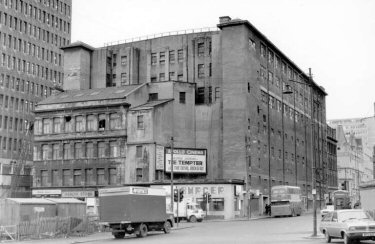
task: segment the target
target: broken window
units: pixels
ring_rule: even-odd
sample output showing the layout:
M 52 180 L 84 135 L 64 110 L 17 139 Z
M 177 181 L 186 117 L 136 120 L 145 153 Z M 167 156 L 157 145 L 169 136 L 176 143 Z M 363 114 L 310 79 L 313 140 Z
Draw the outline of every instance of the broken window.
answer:
M 198 89 L 197 87 L 196 100 L 196 104 L 204 104 L 204 87 L 199 87 Z
M 99 131 L 101 131 L 105 130 L 106 126 L 106 119 L 104 114 L 100 114 L 102 115 L 99 115 L 99 119 L 98 126 Z

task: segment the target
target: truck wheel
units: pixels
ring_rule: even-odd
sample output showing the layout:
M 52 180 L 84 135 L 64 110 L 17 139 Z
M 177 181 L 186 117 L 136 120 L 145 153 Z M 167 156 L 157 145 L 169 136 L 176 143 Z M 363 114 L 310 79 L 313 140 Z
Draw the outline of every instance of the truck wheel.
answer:
M 165 234 L 166 234 L 170 233 L 171 229 L 171 223 L 169 221 L 165 221 L 164 224 L 163 229 Z
M 192 215 L 191 217 L 190 215 L 189 222 L 195 223 L 197 220 L 196 216 Z
M 121 239 L 124 238 L 125 234 L 125 232 L 112 232 L 113 236 L 117 239 Z
M 138 231 L 137 237 L 145 237 L 147 236 L 147 232 L 148 230 L 147 225 L 146 225 L 142 223 L 143 224 L 140 224 L 138 228 L 139 232 Z

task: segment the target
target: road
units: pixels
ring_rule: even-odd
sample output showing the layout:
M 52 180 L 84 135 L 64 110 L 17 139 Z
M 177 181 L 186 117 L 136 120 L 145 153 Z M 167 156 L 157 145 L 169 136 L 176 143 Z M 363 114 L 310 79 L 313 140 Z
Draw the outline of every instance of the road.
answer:
M 279 244 L 308 243 L 325 243 L 323 236 L 319 234 L 318 238 L 311 238 L 312 230 L 312 215 L 310 214 L 298 217 L 274 218 L 269 218 L 247 221 L 248 220 L 236 221 L 225 221 L 194 223 L 180 223 L 178 230 L 172 230 L 170 234 L 165 234 L 161 232 L 150 233 L 146 238 L 137 238 L 133 236 L 128 236 L 120 240 L 115 239 L 108 233 L 100 233 L 88 238 L 81 238 L 31 241 L 21 242 L 25 244 L 32 243 L 51 243 L 55 244 L 70 243 L 112 244 L 127 243 L 137 243 L 142 244 L 144 243 L 183 244 L 187 243 L 192 244 L 238 244 L 247 243 L 262 244 L 275 243 Z M 332 240 L 332 243 L 343 243 L 343 240 Z M 365 243 L 375 243 L 370 241 Z M 318 225 L 320 220 L 318 216 Z

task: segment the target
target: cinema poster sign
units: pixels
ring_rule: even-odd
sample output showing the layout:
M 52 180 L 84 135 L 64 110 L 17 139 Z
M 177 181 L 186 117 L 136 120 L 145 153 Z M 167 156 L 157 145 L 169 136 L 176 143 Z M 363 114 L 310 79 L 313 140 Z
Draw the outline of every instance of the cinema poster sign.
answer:
M 173 162 L 174 160 L 173 168 L 173 172 L 176 173 L 199 174 L 207 174 L 207 149 L 199 149 L 177 148 L 173 148 Z M 166 148 L 165 155 L 165 172 L 171 172 L 171 148 Z

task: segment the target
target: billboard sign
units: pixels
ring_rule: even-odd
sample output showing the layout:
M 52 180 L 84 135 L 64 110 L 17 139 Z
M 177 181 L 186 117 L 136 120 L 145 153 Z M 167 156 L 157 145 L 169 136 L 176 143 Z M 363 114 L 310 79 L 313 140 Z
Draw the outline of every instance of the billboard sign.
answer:
M 165 162 L 164 156 L 165 154 L 164 147 L 160 145 L 156 145 L 156 170 L 164 170 L 164 160 Z
M 197 149 L 177 148 L 173 148 L 173 159 L 174 163 L 173 170 L 174 173 L 199 174 L 207 174 L 207 149 Z M 171 148 L 166 148 L 165 155 L 165 172 L 171 172 Z

